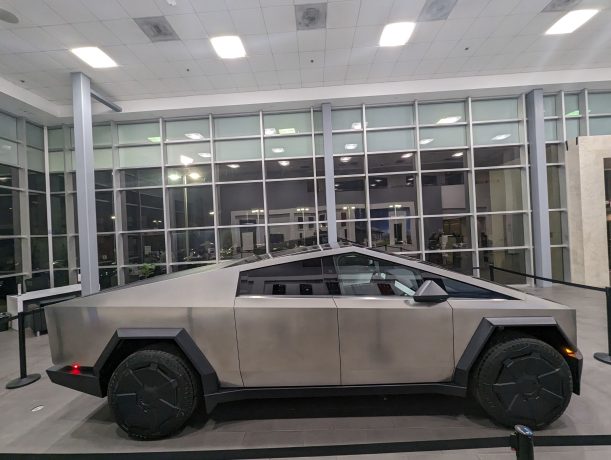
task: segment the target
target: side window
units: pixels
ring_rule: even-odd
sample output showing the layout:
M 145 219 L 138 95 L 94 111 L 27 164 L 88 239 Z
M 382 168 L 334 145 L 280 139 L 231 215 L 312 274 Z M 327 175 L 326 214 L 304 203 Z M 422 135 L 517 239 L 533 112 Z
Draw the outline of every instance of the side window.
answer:
M 355 253 L 349 253 L 336 256 L 335 261 L 339 286 L 342 295 L 365 296 L 412 296 L 423 282 L 423 278 L 420 271 L 400 264 Z
M 451 298 L 489 299 L 511 299 L 511 297 L 482 288 L 449 278 L 448 278 L 422 272 L 425 279 L 430 279 L 436 282 L 448 293 Z
M 238 295 L 308 296 L 325 295 L 335 294 L 337 290 L 337 284 L 333 278 L 333 271 L 327 271 L 331 276 L 323 275 L 324 259 L 331 259 L 327 257 L 323 258 L 318 257 L 289 263 L 273 265 L 266 267 L 241 272 L 238 287 Z

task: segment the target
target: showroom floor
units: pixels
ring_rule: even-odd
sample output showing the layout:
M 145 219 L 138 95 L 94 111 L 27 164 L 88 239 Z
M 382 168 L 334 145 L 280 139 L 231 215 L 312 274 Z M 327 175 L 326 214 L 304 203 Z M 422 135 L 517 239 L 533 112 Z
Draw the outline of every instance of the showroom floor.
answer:
M 295 455 L 314 455 L 303 447 L 369 444 L 367 457 L 378 450 L 370 444 L 384 445 L 409 441 L 500 437 L 509 435 L 509 430 L 493 425 L 471 401 L 441 396 L 423 396 L 254 401 L 220 405 L 209 420 L 196 420 L 180 434 L 172 439 L 144 443 L 129 439 L 113 422 L 105 401 L 51 384 L 43 371 L 51 365 L 47 337 L 28 337 L 28 371 L 44 374 L 40 381 L 18 390 L 4 390 L 6 382 L 18 375 L 17 334 L 10 331 L 0 333 L 0 349 L 2 353 L 0 371 L 0 452 L 29 452 L 34 453 L 172 451 L 296 448 Z M 603 294 L 561 286 L 534 290 L 538 295 L 577 306 L 578 312 L 579 345 L 585 358 L 581 397 L 574 397 L 566 414 L 539 435 L 611 434 L 611 368 L 594 360 L 591 353 L 606 350 L 604 301 Z M 507 448 L 443 452 L 378 454 L 379 459 L 445 459 L 449 460 L 514 459 L 515 455 Z M 537 449 L 536 459 L 611 459 L 611 446 L 605 447 L 542 447 Z M 346 450 L 326 450 L 323 454 L 346 453 Z M 282 455 L 293 455 L 291 451 L 283 450 Z

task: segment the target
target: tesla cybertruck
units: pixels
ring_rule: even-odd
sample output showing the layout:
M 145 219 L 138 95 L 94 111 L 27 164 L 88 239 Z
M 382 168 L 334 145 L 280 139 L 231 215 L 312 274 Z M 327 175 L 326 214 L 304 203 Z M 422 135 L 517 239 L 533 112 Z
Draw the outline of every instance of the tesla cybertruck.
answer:
M 53 382 L 94 396 L 106 397 L 118 425 L 134 438 L 153 439 L 170 435 L 181 429 L 199 406 L 209 414 L 218 403 L 253 398 L 267 398 L 430 393 L 474 398 L 494 421 L 504 425 L 526 424 L 538 429 L 561 417 L 574 392 L 579 395 L 582 357 L 576 346 L 576 310 L 507 287 L 402 256 L 354 246 L 318 246 L 287 255 L 267 255 L 188 270 L 48 306 L 46 312 L 53 366 L 47 372 Z

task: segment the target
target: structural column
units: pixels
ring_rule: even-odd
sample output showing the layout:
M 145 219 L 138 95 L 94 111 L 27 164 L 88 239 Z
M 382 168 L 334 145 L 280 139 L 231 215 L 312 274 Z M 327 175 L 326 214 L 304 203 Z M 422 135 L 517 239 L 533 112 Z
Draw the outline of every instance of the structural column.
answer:
M 91 96 L 90 79 L 81 72 L 72 74 L 73 104 L 77 198 L 77 212 L 79 232 L 79 242 L 81 277 L 82 295 L 88 295 L 100 291 L 99 277 L 95 198 L 93 142 L 92 133 Z
M 536 89 L 526 94 L 526 108 L 530 164 L 530 171 L 532 214 L 533 240 L 534 261 L 535 265 L 534 273 L 539 276 L 551 278 L 552 274 L 551 263 L 550 232 L 546 157 L 543 89 Z M 551 285 L 547 282 L 537 281 L 537 286 L 542 287 Z
M 331 103 L 322 103 L 322 110 L 323 138 L 325 175 L 325 185 L 328 228 L 328 242 L 331 244 L 337 243 L 337 229 L 334 170 L 333 153 Z

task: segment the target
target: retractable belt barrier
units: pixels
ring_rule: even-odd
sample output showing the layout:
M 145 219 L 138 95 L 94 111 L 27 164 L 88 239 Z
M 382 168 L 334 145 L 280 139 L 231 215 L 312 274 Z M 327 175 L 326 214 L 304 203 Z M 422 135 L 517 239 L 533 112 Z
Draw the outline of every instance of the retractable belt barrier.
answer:
M 37 313 L 45 314 L 43 313 L 44 307 L 40 307 L 32 310 L 18 312 L 17 315 L 6 319 L 6 321 L 12 321 L 17 319 L 18 325 L 18 342 L 19 350 L 20 372 L 20 377 L 17 378 L 10 381 L 6 384 L 6 389 L 13 389 L 20 388 L 35 382 L 41 378 L 40 374 L 35 373 L 31 374 L 27 374 L 26 353 L 25 328 L 25 317 Z

